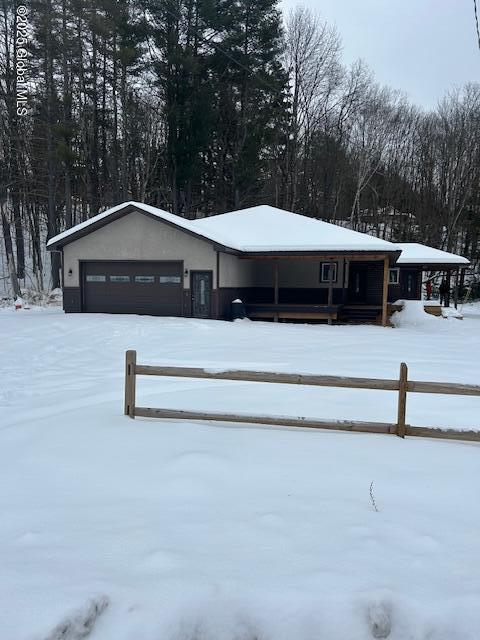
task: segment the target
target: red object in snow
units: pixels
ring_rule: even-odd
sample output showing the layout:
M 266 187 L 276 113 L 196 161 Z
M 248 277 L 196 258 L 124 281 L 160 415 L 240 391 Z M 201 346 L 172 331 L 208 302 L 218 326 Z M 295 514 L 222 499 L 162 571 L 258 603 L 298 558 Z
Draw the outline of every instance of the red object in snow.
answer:
M 430 300 L 432 293 L 432 283 L 429 279 L 429 281 L 427 281 L 426 286 L 427 300 Z

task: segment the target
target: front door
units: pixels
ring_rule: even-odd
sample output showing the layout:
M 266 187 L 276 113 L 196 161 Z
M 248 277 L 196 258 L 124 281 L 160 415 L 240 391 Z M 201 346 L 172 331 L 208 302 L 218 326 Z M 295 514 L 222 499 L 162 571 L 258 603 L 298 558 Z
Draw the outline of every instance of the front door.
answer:
M 418 270 L 412 269 L 401 269 L 400 273 L 401 293 L 401 297 L 405 299 L 415 299 L 420 298 L 419 291 L 419 274 Z
M 211 318 L 212 282 L 212 271 L 191 271 L 191 278 L 192 312 L 192 316 L 196 318 Z
M 367 269 L 365 265 L 351 263 L 349 268 L 348 291 L 348 303 L 359 304 L 366 303 L 367 291 Z

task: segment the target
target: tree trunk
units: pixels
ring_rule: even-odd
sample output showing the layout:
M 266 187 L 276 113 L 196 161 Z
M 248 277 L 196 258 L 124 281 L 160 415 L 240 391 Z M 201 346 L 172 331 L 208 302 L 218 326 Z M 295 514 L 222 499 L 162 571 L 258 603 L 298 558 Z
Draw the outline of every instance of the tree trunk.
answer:
M 13 248 L 9 222 L 5 212 L 5 203 L 0 205 L 0 209 L 2 222 L 2 228 L 3 232 L 6 256 L 8 273 L 9 273 L 12 290 L 15 297 L 19 297 L 21 293 L 15 267 L 15 261 L 13 252 Z

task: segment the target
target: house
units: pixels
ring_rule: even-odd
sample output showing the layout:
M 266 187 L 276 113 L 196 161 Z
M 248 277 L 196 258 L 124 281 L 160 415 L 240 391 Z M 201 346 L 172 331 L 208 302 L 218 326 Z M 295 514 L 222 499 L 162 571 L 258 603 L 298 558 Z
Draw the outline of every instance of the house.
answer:
M 264 205 L 191 221 L 145 204 L 129 202 L 114 207 L 52 238 L 48 243 L 48 250 L 61 252 L 65 312 L 131 313 L 204 318 L 230 318 L 232 300 L 242 298 L 250 318 L 321 320 L 356 320 L 388 323 L 388 302 L 401 298 L 421 298 L 421 270 L 438 266 L 450 270 L 468 266 L 466 259 L 420 245 L 398 245 L 335 225 Z

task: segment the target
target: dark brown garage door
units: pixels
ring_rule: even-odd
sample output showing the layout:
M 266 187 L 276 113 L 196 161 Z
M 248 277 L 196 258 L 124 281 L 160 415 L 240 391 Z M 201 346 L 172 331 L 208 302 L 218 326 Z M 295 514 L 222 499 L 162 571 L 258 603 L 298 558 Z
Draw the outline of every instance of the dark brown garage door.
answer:
M 183 316 L 182 310 L 183 290 L 183 267 L 181 262 L 120 262 L 99 261 L 82 263 L 83 279 L 83 311 L 94 313 L 129 313 L 168 316 Z

